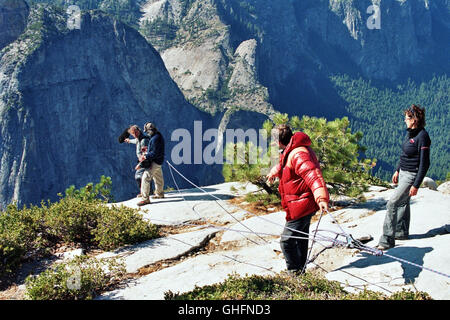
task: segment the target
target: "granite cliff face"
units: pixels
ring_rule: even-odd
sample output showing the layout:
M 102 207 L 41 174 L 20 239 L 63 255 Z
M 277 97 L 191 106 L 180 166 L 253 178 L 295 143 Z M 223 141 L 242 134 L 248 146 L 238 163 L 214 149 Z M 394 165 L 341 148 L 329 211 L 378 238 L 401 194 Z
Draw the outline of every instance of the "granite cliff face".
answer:
M 257 41 L 251 38 L 243 39 L 236 48 L 232 42 L 230 26 L 223 20 L 218 6 L 215 1 L 150 0 L 142 6 L 141 31 L 160 53 L 169 72 L 187 98 L 196 106 L 213 114 L 224 111 L 230 112 L 237 109 L 257 112 L 270 117 L 275 112 L 272 106 L 268 101 L 268 90 L 259 83 L 258 76 L 256 53 L 258 45 Z
M 170 134 L 174 128 L 186 128 L 192 133 L 194 119 L 203 120 L 203 130 L 218 126 L 221 131 L 227 128 L 259 128 L 262 121 L 277 111 L 298 115 L 324 116 L 331 118 L 346 115 L 345 104 L 330 79 L 332 75 L 343 74 L 380 82 L 393 86 L 409 77 L 423 79 L 434 73 L 445 74 L 450 71 L 447 56 L 450 33 L 450 4 L 448 0 L 285 0 L 138 0 L 128 9 L 127 3 L 116 0 L 93 1 L 88 4 L 118 15 L 117 4 L 124 5 L 128 21 L 139 15 L 134 5 L 141 5 L 141 20 L 131 22 L 141 33 L 98 11 L 83 12 L 80 29 L 67 29 L 67 13 L 44 5 L 32 9 L 27 21 L 29 9 L 23 1 L 0 0 L 0 120 L 2 124 L 0 139 L 1 168 L 0 177 L 0 204 L 4 205 L 14 199 L 23 204 L 54 196 L 72 183 L 78 186 L 97 180 L 101 174 L 112 176 L 117 201 L 134 195 L 133 166 L 135 160 L 132 147 L 117 144 L 117 137 L 128 124 L 135 123 L 142 125 L 147 121 L 155 121 L 169 142 L 166 150 L 171 150 Z M 198 176 L 200 184 L 211 184 L 220 181 L 220 167 L 205 167 L 200 165 L 188 170 L 190 177 Z M 368 28 L 373 13 L 367 11 L 371 5 L 380 5 L 380 28 Z M 61 5 L 63 0 L 38 0 Z
M 29 11 L 29 8 L 26 2 L 22 0 L 0 0 L 0 50 L 10 43 L 16 40 L 25 28 L 28 15 Z
M 448 1 L 437 0 L 433 1 L 424 0 L 384 1 L 379 0 L 355 1 L 330 0 L 332 1 L 314 1 L 303 1 L 296 5 L 297 18 L 299 30 L 303 30 L 302 34 L 307 35 L 310 42 L 312 35 L 317 36 L 323 42 L 341 49 L 360 70 L 365 77 L 372 79 L 395 80 L 401 77 L 406 68 L 426 63 L 426 58 L 438 54 L 437 50 L 442 46 L 439 40 L 440 26 L 446 26 L 448 33 L 448 23 L 447 19 L 449 7 Z M 374 9 L 372 5 L 378 7 L 379 11 Z
M 444 52 L 448 51 L 450 5 L 448 0 L 415 0 L 393 1 L 367 0 L 304 0 L 300 1 L 248 0 L 149 0 L 142 7 L 141 28 L 146 32 L 146 37 L 160 52 L 168 70 L 185 95 L 198 106 L 211 112 L 220 109 L 214 104 L 218 99 L 221 107 L 232 105 L 241 106 L 233 100 L 246 101 L 240 105 L 251 104 L 252 99 L 236 99 L 229 85 L 230 75 L 237 64 L 234 60 L 237 48 L 248 40 L 254 41 L 255 53 L 255 63 L 254 82 L 269 93 L 248 91 L 254 100 L 263 101 L 266 107 L 259 106 L 252 109 L 270 115 L 272 108 L 292 114 L 329 115 L 343 116 L 345 111 L 337 107 L 339 99 L 328 77 L 333 74 L 343 73 L 358 77 L 389 83 L 422 77 L 426 74 L 448 72 L 450 68 Z
M 146 121 L 153 121 L 165 136 L 167 157 L 170 162 L 170 151 L 175 142 L 171 142 L 171 131 L 176 128 L 185 128 L 192 132 L 193 120 L 201 120 L 205 130 L 214 120 L 185 101 L 182 94 L 169 75 L 157 51 L 135 30 L 96 10 L 81 14 L 80 29 L 68 29 L 66 13 L 42 4 L 31 10 L 26 31 L 15 41 L 0 52 L 0 119 L 1 123 L 0 146 L 1 162 L 0 185 L 0 205 L 3 207 L 15 199 L 19 204 L 38 203 L 43 199 L 55 199 L 58 192 L 63 192 L 69 185 L 82 186 L 89 182 L 97 182 L 101 175 L 111 176 L 113 183 L 113 192 L 116 199 L 125 199 L 135 196 L 137 189 L 133 178 L 136 161 L 134 145 L 119 144 L 117 138 L 124 128 L 133 123 L 143 126 Z M 215 182 L 214 177 L 204 171 L 206 167 L 200 167 L 187 173 L 187 177 L 199 176 L 198 183 L 205 183 L 204 178 Z M 173 185 L 167 167 L 165 173 L 167 185 Z

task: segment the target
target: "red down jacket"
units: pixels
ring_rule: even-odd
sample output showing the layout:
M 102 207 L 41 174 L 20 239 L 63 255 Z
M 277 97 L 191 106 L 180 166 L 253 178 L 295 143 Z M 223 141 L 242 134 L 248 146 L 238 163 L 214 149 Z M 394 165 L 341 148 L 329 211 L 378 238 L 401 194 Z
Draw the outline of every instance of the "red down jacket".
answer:
M 329 202 L 329 194 L 320 169 L 320 165 L 314 152 L 310 147 L 311 143 L 310 137 L 302 132 L 297 132 L 292 137 L 289 143 L 281 155 L 278 167 L 278 176 L 280 180 L 279 189 L 282 201 L 282 205 L 286 213 L 286 221 L 295 220 L 319 210 L 318 203 L 322 201 Z

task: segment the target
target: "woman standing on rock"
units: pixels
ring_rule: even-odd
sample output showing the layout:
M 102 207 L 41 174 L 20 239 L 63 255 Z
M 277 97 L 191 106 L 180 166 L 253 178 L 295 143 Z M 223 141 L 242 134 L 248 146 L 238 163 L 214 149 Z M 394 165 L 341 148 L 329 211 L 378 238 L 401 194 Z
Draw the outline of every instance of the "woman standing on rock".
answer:
M 425 109 L 413 104 L 412 106 L 404 111 L 405 121 L 407 128 L 407 135 L 402 147 L 402 153 L 400 157 L 399 165 L 392 178 L 392 182 L 398 185 L 387 204 L 387 210 L 383 228 L 383 234 L 380 239 L 377 248 L 380 250 L 385 250 L 395 246 L 395 240 L 403 240 L 408 239 L 409 234 L 410 214 L 410 198 L 416 195 L 430 165 L 430 149 L 431 141 L 425 128 Z
M 321 172 L 319 163 L 314 152 L 310 147 L 311 143 L 309 136 L 302 132 L 297 132 L 293 134 L 289 126 L 285 125 L 281 125 L 277 127 L 278 139 L 278 145 L 283 151 L 281 155 L 279 164 L 271 169 L 267 177 L 268 181 L 273 181 L 277 176 L 280 180 L 279 189 L 281 197 L 282 206 L 286 213 L 286 224 L 280 242 L 281 248 L 284 255 L 287 267 L 289 273 L 300 274 L 304 271 L 307 258 L 308 244 L 308 238 L 304 238 L 308 236 L 311 217 L 319 210 L 324 211 L 328 211 L 329 194 Z

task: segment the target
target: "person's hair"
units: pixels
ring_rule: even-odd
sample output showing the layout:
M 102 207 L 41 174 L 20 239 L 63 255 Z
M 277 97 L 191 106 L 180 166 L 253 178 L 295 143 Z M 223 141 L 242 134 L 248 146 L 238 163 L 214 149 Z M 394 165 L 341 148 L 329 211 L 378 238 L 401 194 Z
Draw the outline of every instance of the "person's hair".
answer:
M 136 130 L 140 132 L 141 134 L 142 132 L 138 125 L 130 125 L 128 129 L 129 133 L 131 130 Z
M 278 132 L 278 141 L 284 145 L 286 146 L 289 144 L 290 140 L 293 135 L 291 128 L 286 124 L 281 124 L 276 127 L 276 129 Z
M 421 128 L 425 127 L 426 123 L 425 118 L 425 108 L 423 108 L 419 105 L 412 104 L 408 109 L 404 110 L 404 115 L 412 118 L 416 120 L 417 122 L 417 128 Z
M 153 124 L 155 123 L 147 122 L 144 126 L 144 130 L 145 132 L 150 134 L 152 133 L 156 133 L 158 131 L 155 125 Z

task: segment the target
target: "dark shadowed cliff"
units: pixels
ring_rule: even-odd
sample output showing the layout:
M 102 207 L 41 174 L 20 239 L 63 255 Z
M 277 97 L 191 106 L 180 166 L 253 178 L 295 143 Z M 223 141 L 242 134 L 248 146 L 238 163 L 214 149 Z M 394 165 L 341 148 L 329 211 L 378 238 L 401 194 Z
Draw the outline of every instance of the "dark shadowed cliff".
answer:
M 10 43 L 16 40 L 23 31 L 26 26 L 27 17 L 29 12 L 29 8 L 26 2 L 22 0 L 0 0 L 0 50 Z
M 58 192 L 63 192 L 71 183 L 80 188 L 89 182 L 97 182 L 101 175 L 111 176 L 113 183 L 113 193 L 117 200 L 134 196 L 138 192 L 133 178 L 136 161 L 134 145 L 119 144 L 117 138 L 128 125 L 135 123 L 141 126 L 148 121 L 154 121 L 166 139 L 166 155 L 169 162 L 171 146 L 170 135 L 175 128 L 186 128 L 192 132 L 193 120 L 202 120 L 204 129 L 213 123 L 212 118 L 187 103 L 176 85 L 169 75 L 157 51 L 135 30 L 98 11 L 84 12 L 81 17 L 81 29 L 68 29 L 66 12 L 40 4 L 31 10 L 26 30 L 19 38 L 0 52 L 0 119 L 1 123 L 0 146 L 1 161 L 0 184 L 0 203 L 2 207 L 14 200 L 20 204 L 37 203 L 44 199 L 55 199 Z M 215 182 L 216 176 L 202 171 L 209 168 L 201 167 L 187 173 L 189 177 L 199 176 L 199 182 Z M 165 174 L 168 185 L 172 184 L 166 167 Z

